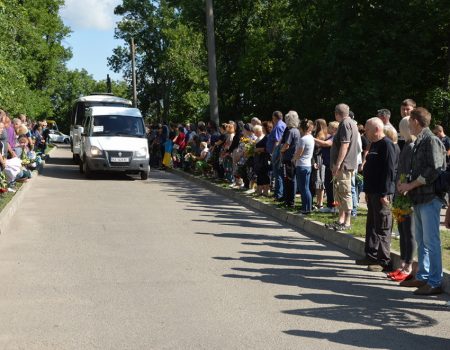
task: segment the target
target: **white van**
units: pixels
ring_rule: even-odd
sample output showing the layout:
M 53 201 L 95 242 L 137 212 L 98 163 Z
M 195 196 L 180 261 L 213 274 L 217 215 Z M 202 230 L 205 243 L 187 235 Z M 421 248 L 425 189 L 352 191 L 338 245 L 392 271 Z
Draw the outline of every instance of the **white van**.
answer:
M 83 132 L 83 126 L 85 123 L 85 117 L 86 109 L 90 107 L 99 106 L 124 107 L 131 107 L 133 103 L 129 100 L 106 93 L 106 94 L 97 93 L 90 95 L 81 97 L 74 102 L 71 114 L 70 143 L 74 161 L 78 164 L 81 153 L 81 135 Z
M 139 110 L 135 108 L 115 107 L 91 107 L 86 109 L 86 116 L 82 134 L 81 135 L 80 172 L 85 174 L 87 177 L 91 177 L 92 173 L 99 171 L 135 173 L 139 173 L 143 181 L 148 178 L 150 169 L 149 164 L 149 153 L 144 122 L 141 114 Z

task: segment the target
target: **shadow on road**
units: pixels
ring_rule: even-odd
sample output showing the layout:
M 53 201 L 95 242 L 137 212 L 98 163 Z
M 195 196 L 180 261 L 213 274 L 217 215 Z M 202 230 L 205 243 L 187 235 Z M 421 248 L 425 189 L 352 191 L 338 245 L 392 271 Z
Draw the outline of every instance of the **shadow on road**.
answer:
M 262 250 L 254 251 L 243 250 L 238 252 L 239 258 L 223 256 L 217 256 L 212 258 L 221 261 L 232 260 L 243 263 L 241 267 L 232 268 L 233 272 L 222 276 L 228 278 L 257 281 L 272 284 L 298 287 L 301 293 L 293 295 L 274 295 L 276 299 L 290 301 L 291 306 L 293 301 L 315 303 L 314 307 L 281 310 L 283 314 L 301 317 L 302 324 L 309 319 L 321 319 L 324 325 L 330 322 L 337 322 L 337 328 L 342 327 L 342 322 L 358 329 L 341 329 L 335 333 L 317 330 L 292 329 L 282 331 L 287 335 L 318 339 L 324 339 L 334 343 L 376 349 L 441 349 L 448 348 L 450 334 L 442 334 L 445 338 L 428 335 L 415 334 L 408 331 L 421 330 L 435 326 L 437 321 L 428 315 L 449 311 L 445 307 L 446 295 L 422 299 L 414 297 L 411 290 L 391 288 L 395 285 L 380 274 L 369 274 L 361 267 L 355 266 L 347 251 L 342 250 L 329 243 L 318 240 L 301 237 L 278 235 L 277 230 L 287 227 L 263 215 L 244 210 L 235 202 L 212 193 L 172 175 L 157 173 L 151 177 L 167 185 L 167 194 L 186 204 L 188 210 L 197 212 L 204 217 L 201 222 L 211 222 L 222 225 L 225 232 L 196 232 L 197 235 L 207 235 L 222 239 L 237 239 L 244 246 Z M 273 230 L 271 234 L 262 234 L 230 232 L 232 226 L 267 229 Z M 337 251 L 344 254 L 339 256 L 332 253 Z M 286 250 L 281 252 L 276 249 Z
M 87 180 L 84 174 L 80 174 L 79 167 L 71 158 L 67 157 L 63 157 L 49 156 L 47 160 L 44 168 L 41 175 L 47 177 L 56 178 L 66 180 Z M 102 173 L 100 172 L 93 175 L 92 180 L 103 180 L 126 181 L 133 181 L 137 180 L 141 181 L 138 175 L 134 175 L 122 173 Z

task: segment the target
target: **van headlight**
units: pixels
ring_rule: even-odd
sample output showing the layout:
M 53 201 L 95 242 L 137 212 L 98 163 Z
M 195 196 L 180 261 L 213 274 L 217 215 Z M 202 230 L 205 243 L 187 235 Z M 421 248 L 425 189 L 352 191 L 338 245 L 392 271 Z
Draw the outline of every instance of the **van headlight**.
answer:
M 95 157 L 98 157 L 103 155 L 103 151 L 99 149 L 99 148 L 95 146 L 91 146 L 90 151 L 91 155 Z
M 138 158 L 146 158 L 148 154 L 147 148 L 145 147 L 142 148 L 135 152 L 135 157 Z

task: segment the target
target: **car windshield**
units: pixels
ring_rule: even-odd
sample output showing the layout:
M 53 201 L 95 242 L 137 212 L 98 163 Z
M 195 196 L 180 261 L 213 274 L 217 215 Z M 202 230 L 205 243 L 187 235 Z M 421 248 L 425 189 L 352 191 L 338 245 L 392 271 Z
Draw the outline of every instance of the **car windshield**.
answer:
M 103 115 L 101 116 L 95 116 L 93 122 L 92 135 L 99 136 L 118 136 L 141 137 L 145 137 L 145 131 L 143 122 L 142 118 L 130 116 L 122 115 Z

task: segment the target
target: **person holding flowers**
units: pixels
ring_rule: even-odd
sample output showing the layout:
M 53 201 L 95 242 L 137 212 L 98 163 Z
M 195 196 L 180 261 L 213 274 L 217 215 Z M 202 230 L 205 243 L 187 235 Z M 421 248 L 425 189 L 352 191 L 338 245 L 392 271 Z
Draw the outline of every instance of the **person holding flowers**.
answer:
M 403 195 L 397 191 L 394 199 L 392 212 L 394 217 L 397 222 L 400 238 L 400 248 L 401 264 L 399 268 L 387 275 L 393 281 L 401 282 L 413 278 L 412 271 L 413 254 L 415 250 L 415 243 L 412 228 L 412 203 L 408 196 Z M 399 128 L 400 134 L 405 143 L 399 157 L 399 160 L 396 180 L 397 186 L 402 183 L 406 183 L 413 154 L 414 142 L 417 138 L 409 132 L 409 119 L 405 118 L 400 121 Z
M 358 259 L 355 261 L 357 265 L 368 265 L 368 270 L 375 272 L 390 272 L 392 268 L 390 256 L 390 250 L 392 223 L 392 215 L 390 206 L 395 189 L 395 181 L 398 159 L 393 142 L 384 134 L 384 126 L 382 120 L 376 117 L 368 120 L 365 127 L 367 137 L 371 143 L 370 148 L 363 171 L 364 175 L 364 189 L 368 211 L 366 225 L 365 250 L 366 256 L 362 259 Z
M 442 193 L 436 193 L 435 183 L 445 166 L 445 149 L 442 143 L 432 132 L 429 127 L 431 122 L 431 114 L 425 108 L 417 107 L 410 112 L 409 126 L 411 133 L 417 137 L 413 150 L 413 155 L 408 174 L 408 182 L 398 184 L 398 191 L 403 194 L 407 193 L 413 203 L 413 218 L 415 230 L 415 237 L 418 248 L 418 268 L 415 278 L 400 283 L 401 286 L 418 288 L 413 293 L 417 295 L 433 295 L 442 293 L 443 272 L 442 261 L 442 252 L 440 236 L 440 213 L 443 203 Z

